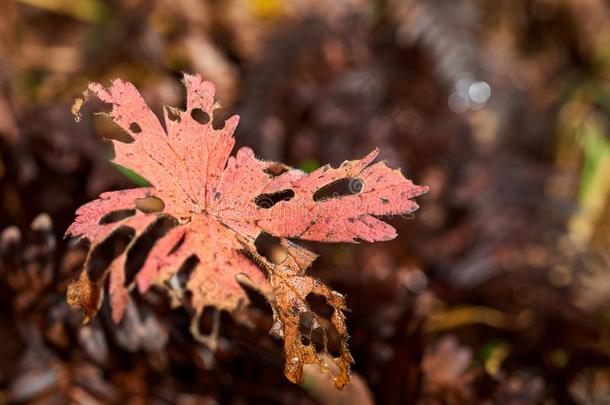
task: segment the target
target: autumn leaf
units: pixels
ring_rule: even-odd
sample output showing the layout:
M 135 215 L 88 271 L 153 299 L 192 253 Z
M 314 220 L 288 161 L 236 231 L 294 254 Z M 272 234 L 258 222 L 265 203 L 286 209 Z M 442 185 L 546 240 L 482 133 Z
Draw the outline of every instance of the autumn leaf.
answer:
M 90 84 L 84 98 L 93 95 L 113 107 L 108 116 L 130 136 L 130 142 L 112 141 L 115 152 L 114 162 L 146 178 L 152 186 L 104 193 L 99 198 L 80 207 L 66 234 L 90 240 L 90 250 L 81 276 L 68 287 L 68 302 L 84 310 L 87 320 L 97 314 L 103 300 L 105 279 L 109 279 L 108 288 L 114 321 L 119 323 L 124 316 L 130 289 L 137 288 L 143 294 L 153 285 L 165 287 L 172 297 L 194 309 L 191 331 L 197 339 L 214 349 L 218 332 L 218 316 L 211 333 L 204 336 L 199 329 L 199 320 L 206 306 L 228 311 L 238 318 L 249 301 L 242 285 L 258 289 L 270 302 L 274 315 L 273 335 L 284 339 L 286 358 L 285 374 L 293 383 L 302 381 L 304 364 L 318 364 L 323 371 L 337 370 L 332 377 L 339 389 L 349 382 L 349 368 L 353 360 L 348 349 L 344 314 L 345 298 L 304 273 L 315 259 L 315 254 L 293 243 L 290 239 L 330 242 L 384 241 L 396 237 L 396 229 L 377 218 L 381 216 L 410 213 L 419 207 L 411 199 L 427 191 L 427 187 L 416 186 L 395 169 L 391 169 L 382 162 L 374 163 L 377 149 L 360 160 L 347 161 L 337 168 L 324 166 L 308 174 L 276 162 L 258 160 L 250 148 L 242 148 L 230 157 L 235 142 L 233 134 L 238 122 L 237 115 L 227 119 L 222 128 L 215 128 L 212 117 L 218 105 L 214 100 L 215 86 L 196 75 L 185 75 L 187 102 L 186 111 L 165 106 L 163 126 L 131 83 L 115 80 L 108 89 L 97 83 Z M 128 240 L 110 264 L 101 268 L 94 258 L 111 240 L 120 235 Z M 271 260 L 258 252 L 256 242 L 263 236 L 277 238 L 282 260 Z M 322 296 L 333 311 L 327 318 L 314 312 L 307 301 L 311 294 Z M 333 368 L 327 363 L 330 335 L 340 338 L 340 351 L 333 354 Z M 139 264 L 134 258 L 152 233 L 153 242 L 147 255 Z M 347 193 L 324 195 L 331 185 L 348 181 Z

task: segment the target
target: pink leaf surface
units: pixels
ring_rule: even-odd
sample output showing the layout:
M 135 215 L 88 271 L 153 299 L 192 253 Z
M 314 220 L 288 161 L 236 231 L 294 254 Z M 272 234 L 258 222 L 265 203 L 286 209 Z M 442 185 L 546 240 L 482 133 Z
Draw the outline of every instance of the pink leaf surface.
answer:
M 396 237 L 395 229 L 378 218 L 385 215 L 407 214 L 419 208 L 412 198 L 425 193 L 428 187 L 415 185 L 398 170 L 389 168 L 384 162 L 373 163 L 377 149 L 360 160 L 347 161 L 337 168 L 324 166 L 309 174 L 272 162 L 257 159 L 251 149 L 243 148 L 230 157 L 235 142 L 233 134 L 238 122 L 238 116 L 230 117 L 220 130 L 212 126 L 215 86 L 196 75 L 184 75 L 188 103 L 185 112 L 168 106 L 164 110 L 165 129 L 131 83 L 115 80 L 109 88 L 96 83 L 90 85 L 85 97 L 92 95 L 113 106 L 109 118 L 130 135 L 133 141 L 128 143 L 112 140 L 116 154 L 113 161 L 142 175 L 151 183 L 151 187 L 103 193 L 99 198 L 78 208 L 74 223 L 67 229 L 67 235 L 89 239 L 91 246 L 82 276 L 70 285 L 68 295 L 69 304 L 83 308 L 88 319 L 95 315 L 102 303 L 105 277 L 110 277 L 109 293 L 114 322 L 120 322 L 124 315 L 130 289 L 136 286 L 142 294 L 154 285 L 166 288 L 194 310 L 192 331 L 196 338 L 214 348 L 218 329 L 216 324 L 211 335 L 205 336 L 198 330 L 198 321 L 205 307 L 211 306 L 238 315 L 249 302 L 242 284 L 255 288 L 266 296 L 274 311 L 273 335 L 283 337 L 287 357 L 285 374 L 293 382 L 301 382 L 304 364 L 318 364 L 322 370 L 332 374 L 328 365 L 327 329 L 333 327 L 341 339 L 341 354 L 332 360 L 337 371 L 332 377 L 339 388 L 349 382 L 349 367 L 353 360 L 347 348 L 347 333 L 344 320 L 345 298 L 316 280 L 305 276 L 305 271 L 317 256 L 285 238 L 328 242 L 385 241 Z M 121 230 L 129 230 L 130 241 L 100 275 L 92 270 L 90 260 L 98 248 Z M 127 280 L 126 271 L 130 252 L 165 219 L 164 225 L 133 280 Z M 277 248 L 283 251 L 282 261 L 276 264 L 259 253 L 254 244 L 263 233 L 280 239 Z M 316 200 L 316 192 L 346 178 L 358 185 L 349 194 Z M 327 323 L 309 307 L 306 300 L 309 293 L 321 294 L 335 310 Z M 143 210 L 138 200 L 153 197 L 163 202 L 157 210 Z M 309 340 L 322 330 L 324 353 L 318 353 Z M 176 275 L 194 259 L 186 283 L 180 283 Z M 304 314 L 314 319 L 308 332 L 299 327 Z

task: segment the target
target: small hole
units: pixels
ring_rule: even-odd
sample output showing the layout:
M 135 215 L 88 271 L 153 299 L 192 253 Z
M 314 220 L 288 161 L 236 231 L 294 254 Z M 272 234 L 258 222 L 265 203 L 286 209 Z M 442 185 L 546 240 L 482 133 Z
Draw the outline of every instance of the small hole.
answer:
M 361 192 L 363 184 L 361 180 L 356 178 L 344 178 L 326 185 L 320 188 L 314 193 L 313 198 L 315 202 L 333 198 L 337 198 L 357 194 Z
M 129 128 L 132 132 L 137 134 L 138 133 L 142 132 L 142 130 L 139 124 L 135 122 L 134 122 L 130 124 Z
M 224 128 L 226 119 L 230 118 L 229 117 L 229 113 L 224 108 L 220 108 L 213 111 L 213 116 L 212 125 L 213 129 L 218 130 Z
M 195 108 L 191 110 L 191 117 L 197 122 L 202 125 L 206 124 L 210 122 L 210 116 L 200 108 Z
M 98 282 L 105 273 L 108 267 L 116 257 L 118 257 L 125 249 L 135 234 L 135 231 L 131 228 L 124 226 L 117 229 L 108 237 L 92 249 L 90 257 L 87 263 L 87 274 L 92 282 Z
M 160 198 L 153 196 L 150 196 L 142 198 L 137 198 L 135 201 L 136 208 L 145 213 L 162 212 L 165 206 L 164 202 Z
M 129 285 L 134 279 L 137 273 L 144 263 L 155 243 L 171 229 L 178 225 L 178 221 L 172 217 L 166 216 L 162 216 L 148 227 L 134 243 L 133 247 L 129 250 L 125 266 L 125 285 Z
M 174 246 L 172 248 L 169 252 L 168 255 L 171 255 L 178 251 L 183 244 L 185 240 L 186 236 L 186 233 L 184 233 Z
M 315 329 L 314 329 L 311 334 L 311 341 L 313 344 L 317 352 L 321 352 L 325 350 L 325 341 L 324 343 L 325 336 L 325 332 L 323 328 L 319 327 Z
M 314 318 L 313 314 L 310 312 L 302 312 L 299 316 L 299 331 L 301 335 L 309 336 L 310 335 L 313 324 Z
M 191 276 L 200 261 L 196 255 L 192 255 L 183 262 L 176 274 L 176 277 L 181 290 L 185 290 L 188 282 Z
M 330 355 L 334 358 L 339 358 L 342 354 L 342 341 L 341 336 L 333 325 L 331 323 L 330 328 L 326 329 L 327 341 L 327 349 Z
M 282 174 L 288 171 L 289 171 L 290 168 L 282 163 L 274 162 L 264 169 L 264 172 L 274 177 L 280 176 Z
M 166 110 L 168 119 L 175 122 L 180 122 L 181 118 L 179 111 L 177 108 L 166 106 L 165 108 Z
M 280 264 L 286 259 L 287 255 L 285 249 L 281 245 L 280 239 L 271 235 L 267 233 L 263 232 L 257 238 L 254 243 L 258 253 L 262 256 L 266 258 L 270 262 L 276 264 Z
M 327 301 L 325 297 L 321 295 L 313 293 L 309 293 L 306 298 L 306 301 L 309 307 L 317 314 L 329 320 L 330 320 L 334 312 L 334 307 L 327 303 Z
M 135 209 L 123 209 L 119 210 L 113 211 L 104 215 L 100 218 L 99 223 L 101 225 L 109 224 L 121 221 L 134 215 L 135 215 Z
M 276 204 L 281 201 L 288 201 L 292 199 L 295 195 L 294 191 L 290 189 L 286 189 L 275 193 L 265 194 L 261 194 L 254 198 L 254 202 L 259 208 L 268 209 L 272 207 Z

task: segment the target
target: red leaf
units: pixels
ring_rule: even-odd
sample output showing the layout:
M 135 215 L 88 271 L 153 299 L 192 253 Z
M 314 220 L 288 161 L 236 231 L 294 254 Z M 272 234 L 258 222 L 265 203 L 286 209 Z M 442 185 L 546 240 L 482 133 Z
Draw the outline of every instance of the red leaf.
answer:
M 284 238 L 293 238 L 330 242 L 380 241 L 395 238 L 395 229 L 376 217 L 410 213 L 419 207 L 410 199 L 427 191 L 427 187 L 416 186 L 397 170 L 390 169 L 382 162 L 371 164 L 378 152 L 374 151 L 360 160 L 346 161 L 338 169 L 325 166 L 308 175 L 279 163 L 259 160 L 249 148 L 241 148 L 233 158 L 229 156 L 234 145 L 233 133 L 238 121 L 237 115 L 228 119 L 222 129 L 212 128 L 214 109 L 214 86 L 197 76 L 185 75 L 184 81 L 187 92 L 187 111 L 165 107 L 166 131 L 132 84 L 117 80 L 107 89 L 96 83 L 91 84 L 88 91 L 113 107 L 108 116 L 134 139 L 132 143 L 124 143 L 114 140 L 115 162 L 142 175 L 151 183 L 152 187 L 104 193 L 99 198 L 79 208 L 75 221 L 67 231 L 67 235 L 88 238 L 92 245 L 81 278 L 71 284 L 68 293 L 69 303 L 83 308 L 88 318 L 93 317 L 101 305 L 105 276 L 110 275 L 109 291 L 115 323 L 122 319 L 128 299 L 128 290 L 136 285 L 143 294 L 154 284 L 168 288 L 177 299 L 186 300 L 185 288 L 192 294 L 191 304 L 195 311 L 191 330 L 198 339 L 215 348 L 217 327 L 213 327 L 212 336 L 203 336 L 198 329 L 198 320 L 207 305 L 237 314 L 248 303 L 247 297 L 239 282 L 246 283 L 259 289 L 270 301 L 275 317 L 272 334 L 284 338 L 287 358 L 286 375 L 291 381 L 300 382 L 304 364 L 317 363 L 325 371 L 331 369 L 311 342 L 312 334 L 321 335 L 325 353 L 329 328 L 333 327 L 341 339 L 341 354 L 333 360 L 340 371 L 333 377 L 338 388 L 349 382 L 349 366 L 353 360 L 346 345 L 347 337 L 343 312 L 345 305 L 343 297 L 317 281 L 304 275 L 306 269 L 315 259 L 316 255 Z M 168 216 L 175 221 L 157 239 L 133 282 L 126 283 L 126 269 L 128 254 L 142 237 L 152 232 Z M 130 240 L 124 249 L 100 275 L 90 265 L 92 253 L 103 242 L 124 229 L 130 230 Z M 269 261 L 256 250 L 255 243 L 262 231 L 279 238 L 286 257 L 279 265 Z M 311 292 L 324 296 L 334 310 L 329 322 L 312 312 L 305 299 Z M 352 190 L 346 194 L 319 200 L 315 194 L 334 182 L 350 179 Z M 177 273 L 193 256 L 197 260 L 184 286 L 178 281 Z M 143 200 L 152 197 L 161 200 L 154 208 L 144 208 Z M 309 331 L 300 325 L 304 314 L 310 316 Z

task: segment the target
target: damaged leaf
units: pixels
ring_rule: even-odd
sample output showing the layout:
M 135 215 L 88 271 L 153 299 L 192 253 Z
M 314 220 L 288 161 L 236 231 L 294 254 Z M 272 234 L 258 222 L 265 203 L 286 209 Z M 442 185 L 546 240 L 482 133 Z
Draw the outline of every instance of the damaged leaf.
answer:
M 417 186 L 383 162 L 373 163 L 377 150 L 358 160 L 344 162 L 339 168 L 324 166 L 308 174 L 281 164 L 257 159 L 251 149 L 243 148 L 230 157 L 235 142 L 233 134 L 238 122 L 238 116 L 230 117 L 219 130 L 213 123 L 215 110 L 214 86 L 195 75 L 185 75 L 187 109 L 164 108 L 164 128 L 131 83 L 115 80 L 109 88 L 93 82 L 85 93 L 86 100 L 91 94 L 113 107 L 108 116 L 133 139 L 128 143 L 112 140 L 115 152 L 113 162 L 144 176 L 152 186 L 104 193 L 97 199 L 80 207 L 66 235 L 89 239 L 91 247 L 81 276 L 68 287 L 68 302 L 84 310 L 87 319 L 94 317 L 101 305 L 107 277 L 113 320 L 118 323 L 124 318 L 129 300 L 129 289 L 136 288 L 143 294 L 153 285 L 166 288 L 171 296 L 194 311 L 191 329 L 194 337 L 215 349 L 218 331 L 218 315 L 210 334 L 200 333 L 199 320 L 206 306 L 228 311 L 238 319 L 249 301 L 242 284 L 258 289 L 270 301 L 274 314 L 273 335 L 284 339 L 286 358 L 285 374 L 293 382 L 301 382 L 304 364 L 318 364 L 322 370 L 331 373 L 338 389 L 349 382 L 349 368 L 353 360 L 348 350 L 344 312 L 345 298 L 304 273 L 317 256 L 286 238 L 326 242 L 384 241 L 397 236 L 394 228 L 380 220 L 378 216 L 410 213 L 419 207 L 411 199 L 427 191 L 427 187 Z M 285 252 L 277 263 L 258 252 L 256 240 L 263 235 L 279 238 L 279 248 Z M 323 296 L 333 313 L 327 318 L 314 312 L 306 300 L 309 294 Z M 347 178 L 351 192 L 318 198 L 320 190 Z M 109 264 L 99 260 L 102 250 L 114 258 Z M 325 358 L 333 358 L 334 366 L 330 367 Z

